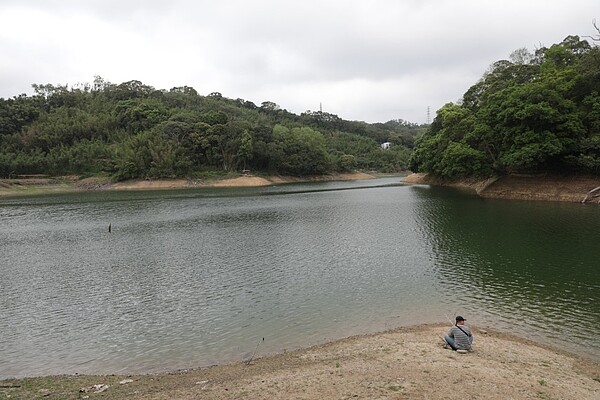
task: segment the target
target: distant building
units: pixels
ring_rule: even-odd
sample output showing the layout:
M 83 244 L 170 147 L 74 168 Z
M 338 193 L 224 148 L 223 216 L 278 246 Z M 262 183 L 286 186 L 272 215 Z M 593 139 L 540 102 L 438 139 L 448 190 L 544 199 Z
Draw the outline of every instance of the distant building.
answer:
M 381 148 L 385 150 L 389 149 L 391 145 L 391 143 L 389 142 L 385 142 L 381 144 Z

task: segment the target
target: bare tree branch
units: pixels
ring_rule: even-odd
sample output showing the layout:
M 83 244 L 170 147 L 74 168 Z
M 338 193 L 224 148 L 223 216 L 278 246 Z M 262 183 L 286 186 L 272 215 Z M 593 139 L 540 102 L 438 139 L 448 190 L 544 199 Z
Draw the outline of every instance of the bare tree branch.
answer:
M 588 38 L 589 38 L 594 41 L 600 42 L 600 29 L 597 24 L 596 19 L 592 19 L 592 24 L 596 31 L 598 32 L 598 36 L 582 36 Z

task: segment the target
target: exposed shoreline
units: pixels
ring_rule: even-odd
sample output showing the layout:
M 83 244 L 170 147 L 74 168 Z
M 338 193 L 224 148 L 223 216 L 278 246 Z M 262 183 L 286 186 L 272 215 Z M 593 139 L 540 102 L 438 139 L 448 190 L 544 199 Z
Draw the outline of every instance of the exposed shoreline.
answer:
M 475 348 L 472 353 L 461 355 L 442 348 L 440 337 L 448 328 L 440 324 L 400 328 L 386 332 L 352 337 L 313 347 L 267 356 L 259 353 L 251 363 L 240 362 L 205 368 L 143 375 L 73 376 L 51 376 L 0 381 L 0 398 L 21 399 L 40 398 L 55 399 L 106 398 L 117 399 L 237 399 L 241 398 L 256 399 L 347 399 L 356 398 L 419 399 L 441 398 L 452 399 L 477 398 L 494 400 L 517 399 L 560 399 L 564 398 L 595 399 L 600 398 L 600 364 L 566 352 L 501 332 L 486 332 L 473 326 L 476 337 Z M 189 180 L 139 181 L 95 188 L 90 180 L 81 188 L 66 183 L 59 191 L 176 189 L 190 187 L 228 187 L 251 186 L 307 181 L 294 178 L 246 176 L 232 179 L 195 184 Z M 318 178 L 313 180 L 369 179 L 374 177 L 366 174 L 349 174 L 344 177 L 332 176 L 328 179 Z M 466 189 L 477 191 L 481 182 L 463 183 Z M 407 183 L 435 183 L 415 182 L 409 177 Z M 4 187 L 1 192 L 15 190 Z M 42 193 L 53 193 L 54 188 Z M 23 193 L 17 188 L 17 195 Z
M 351 337 L 312 347 L 255 359 L 248 363 L 242 362 L 197 369 L 149 375 L 69 376 L 56 376 L 0 381 L 0 398 L 21 399 L 39 397 L 51 399 L 103 398 L 120 399 L 243 399 L 347 399 L 356 398 L 417 399 L 442 398 L 451 399 L 477 398 L 494 400 L 517 399 L 597 399 L 600 395 L 600 365 L 571 354 L 504 333 L 473 328 L 476 337 L 474 351 L 467 354 L 459 354 L 443 348 L 440 336 L 448 329 L 446 325 L 438 324 L 399 328 L 376 334 Z
M 414 173 L 404 179 L 405 183 L 456 187 L 474 192 L 485 198 L 520 200 L 557 201 L 562 202 L 582 202 L 590 191 L 600 186 L 600 176 L 580 175 L 552 175 L 548 174 L 536 175 L 510 175 L 483 180 L 474 178 L 454 180 L 443 179 L 426 174 Z M 598 203 L 599 198 L 589 198 L 588 203 Z
M 185 189 L 198 188 L 241 187 L 256 187 L 291 183 L 374 179 L 380 175 L 359 172 L 306 177 L 241 175 L 229 178 L 199 179 L 178 179 L 132 180 L 113 183 L 110 179 L 97 177 L 80 179 L 76 177 L 11 179 L 0 179 L 0 197 L 26 196 L 100 190 L 119 190 L 123 191 Z M 600 177 L 585 175 L 568 176 L 552 175 L 511 175 L 484 180 L 475 178 L 455 180 L 443 179 L 426 174 L 414 173 L 405 177 L 403 182 L 409 184 L 420 184 L 455 187 L 473 192 L 484 198 L 570 202 L 583 202 L 590 190 L 600 187 Z M 600 197 L 589 197 L 587 203 L 600 203 Z
M 161 179 L 145 180 L 139 179 L 113 183 L 109 178 L 101 178 L 97 177 L 80 179 L 76 176 L 56 178 L 41 177 L 18 179 L 0 179 L 0 198 L 5 197 L 49 194 L 99 190 L 157 190 L 226 187 L 257 187 L 289 183 L 310 182 L 357 180 L 375 179 L 375 175 L 359 172 L 303 177 L 281 176 L 264 176 L 242 175 L 230 178 L 200 179 Z

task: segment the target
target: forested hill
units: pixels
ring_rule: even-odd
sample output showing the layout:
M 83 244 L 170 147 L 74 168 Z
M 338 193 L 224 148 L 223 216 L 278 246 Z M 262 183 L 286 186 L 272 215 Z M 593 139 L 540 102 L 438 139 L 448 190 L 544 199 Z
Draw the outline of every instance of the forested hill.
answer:
M 190 87 L 176 87 L 169 90 L 158 90 L 136 80 L 114 85 L 97 76 L 93 83 L 71 87 L 48 84 L 34 86 L 34 96 L 19 95 L 9 99 L 0 98 L 0 176 L 5 178 L 28 174 L 64 175 L 68 174 L 112 176 L 116 179 L 199 176 L 227 171 L 249 170 L 292 175 L 309 175 L 351 170 L 398 171 L 406 169 L 414 139 L 426 127 L 400 120 L 374 124 L 344 120 L 336 115 L 319 111 L 293 114 L 268 101 L 258 106 L 242 99 L 232 100 L 216 92 L 203 97 Z M 383 142 L 392 143 L 388 151 L 381 148 Z
M 426 172 L 449 178 L 476 176 L 484 177 L 519 172 L 550 172 L 600 174 L 600 48 L 576 36 L 569 36 L 562 42 L 547 48 L 541 48 L 532 53 L 525 49 L 514 51 L 509 60 L 495 62 L 482 79 L 467 90 L 459 104 L 450 103 L 439 109 L 430 129 L 418 140 L 409 167 L 416 172 Z M 592 42 L 600 41 L 599 37 Z

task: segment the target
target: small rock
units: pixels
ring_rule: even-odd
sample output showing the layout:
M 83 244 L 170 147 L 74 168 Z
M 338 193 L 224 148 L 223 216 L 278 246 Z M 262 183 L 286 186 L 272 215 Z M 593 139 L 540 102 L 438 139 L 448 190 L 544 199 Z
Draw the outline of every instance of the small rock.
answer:
M 133 379 L 125 379 L 123 380 L 122 380 L 118 383 L 122 385 L 126 384 L 134 382 L 133 381 Z
M 208 380 L 202 380 L 204 381 L 199 381 L 194 384 L 198 385 L 202 385 L 205 384 L 209 382 Z
M 106 391 L 109 387 L 109 385 L 103 384 L 97 384 L 90 387 L 84 388 L 80 388 L 79 392 L 82 393 L 87 393 L 92 391 L 95 393 L 100 393 Z
M 96 389 L 94 393 L 100 393 L 106 391 L 109 387 L 109 385 L 103 384 L 97 384 L 99 385 L 94 385 L 95 390 Z

